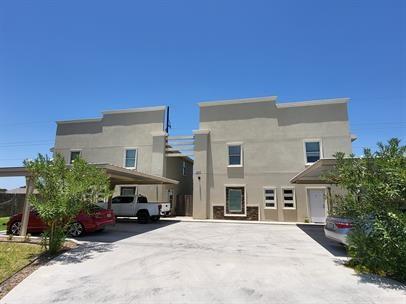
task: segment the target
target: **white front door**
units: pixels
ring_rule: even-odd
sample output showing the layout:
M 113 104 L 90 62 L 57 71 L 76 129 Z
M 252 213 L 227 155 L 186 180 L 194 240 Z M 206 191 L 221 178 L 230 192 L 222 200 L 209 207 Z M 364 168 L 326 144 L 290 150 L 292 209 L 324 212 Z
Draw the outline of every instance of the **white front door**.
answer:
M 315 223 L 324 223 L 326 218 L 325 189 L 308 189 L 308 198 L 310 213 L 311 221 Z

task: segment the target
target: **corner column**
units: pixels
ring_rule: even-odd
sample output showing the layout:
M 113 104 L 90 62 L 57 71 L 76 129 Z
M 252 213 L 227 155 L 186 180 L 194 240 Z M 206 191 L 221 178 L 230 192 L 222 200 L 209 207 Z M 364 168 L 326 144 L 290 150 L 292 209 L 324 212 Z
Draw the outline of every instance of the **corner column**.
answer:
M 159 131 L 152 133 L 153 140 L 152 151 L 151 174 L 163 177 L 166 177 L 166 155 L 167 133 L 163 131 Z M 156 199 L 158 201 L 164 201 L 165 199 L 164 189 L 166 188 L 161 185 L 155 185 Z
M 210 217 L 210 199 L 208 181 L 210 177 L 208 174 L 208 166 L 210 143 L 210 130 L 196 130 L 193 132 L 194 136 L 194 154 L 195 158 L 194 162 L 193 171 L 193 218 L 200 219 L 206 219 Z
M 27 232 L 28 225 L 30 212 L 30 205 L 29 198 L 32 194 L 34 190 L 34 181 L 32 177 L 30 176 L 26 176 L 26 192 L 25 199 L 22 216 L 22 222 L 20 232 L 20 236 L 26 236 Z

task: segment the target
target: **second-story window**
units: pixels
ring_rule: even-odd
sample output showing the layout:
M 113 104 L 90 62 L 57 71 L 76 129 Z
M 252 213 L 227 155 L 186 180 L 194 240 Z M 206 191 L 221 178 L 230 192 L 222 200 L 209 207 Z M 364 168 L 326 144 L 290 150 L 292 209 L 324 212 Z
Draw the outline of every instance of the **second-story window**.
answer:
M 80 157 L 81 155 L 81 151 L 79 150 L 75 151 L 70 151 L 70 164 L 72 164 L 74 160 Z
M 242 166 L 242 145 L 240 144 L 229 144 L 228 147 L 228 166 L 235 166 L 237 167 Z
M 131 169 L 135 169 L 137 164 L 137 150 L 135 149 L 126 149 L 125 152 L 124 167 Z
M 182 164 L 182 175 L 185 176 L 186 176 L 186 161 L 183 161 Z
M 321 141 L 317 140 L 312 141 L 308 140 L 310 141 L 305 141 L 304 146 L 305 144 L 305 155 L 306 163 L 309 164 L 313 163 L 317 161 L 321 158 Z

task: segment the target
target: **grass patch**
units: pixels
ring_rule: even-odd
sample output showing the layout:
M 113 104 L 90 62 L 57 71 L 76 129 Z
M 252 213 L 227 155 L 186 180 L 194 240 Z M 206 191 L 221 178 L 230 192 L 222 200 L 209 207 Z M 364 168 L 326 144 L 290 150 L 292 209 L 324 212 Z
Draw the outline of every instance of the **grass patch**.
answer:
M 6 225 L 4 225 L 8 222 L 9 218 L 10 217 L 0 217 L 0 231 L 6 230 Z
M 0 282 L 4 280 L 9 277 L 36 258 L 40 254 L 44 251 L 43 250 L 40 245 L 34 244 L 21 243 L 9 242 L 0 242 Z

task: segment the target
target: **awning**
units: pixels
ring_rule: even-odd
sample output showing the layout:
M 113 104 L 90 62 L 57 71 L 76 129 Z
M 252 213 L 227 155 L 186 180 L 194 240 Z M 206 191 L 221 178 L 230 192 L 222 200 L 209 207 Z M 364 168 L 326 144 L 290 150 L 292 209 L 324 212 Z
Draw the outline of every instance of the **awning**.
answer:
M 336 163 L 336 159 L 320 159 L 313 164 L 306 168 L 290 180 L 290 183 L 297 184 L 331 184 L 322 178 L 324 174 L 331 170 L 335 167 Z
M 159 176 L 144 173 L 134 170 L 128 169 L 113 165 L 109 164 L 92 164 L 97 167 L 105 170 L 110 179 L 111 184 L 115 185 L 120 184 L 141 184 L 145 185 L 170 184 L 178 184 L 179 182 L 175 180 Z M 0 169 L 0 177 L 21 176 L 30 176 L 29 171 L 24 167 L 4 167 Z

